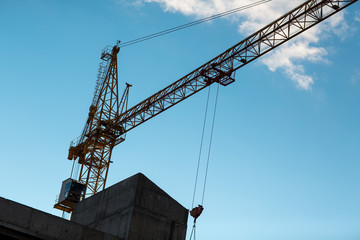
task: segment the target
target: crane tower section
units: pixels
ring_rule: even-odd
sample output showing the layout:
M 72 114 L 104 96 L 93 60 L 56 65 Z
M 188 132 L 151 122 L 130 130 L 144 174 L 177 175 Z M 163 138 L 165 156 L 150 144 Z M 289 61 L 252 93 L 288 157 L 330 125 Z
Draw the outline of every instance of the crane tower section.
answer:
M 121 110 L 121 101 L 119 99 L 118 86 L 117 55 L 119 51 L 118 45 L 111 48 L 105 48 L 101 55 L 102 62 L 100 64 L 97 82 L 93 100 L 89 110 L 88 118 L 84 129 L 80 137 L 72 142 L 69 151 L 68 159 L 73 160 L 77 159 L 81 166 L 79 177 L 79 182 L 87 185 L 86 194 L 91 195 L 104 188 L 108 171 L 108 167 L 110 163 L 112 148 L 123 140 L 120 136 L 121 129 L 114 127 L 110 129 L 107 128 L 109 125 L 113 125 L 114 120 L 118 118 Z M 104 131 L 105 128 L 108 130 Z
M 60 196 L 58 201 L 53 207 L 67 212 L 71 212 L 75 203 L 84 198 L 104 189 L 105 187 L 113 147 L 125 140 L 125 136 L 124 131 L 120 125 L 114 124 L 116 119 L 118 119 L 122 112 L 127 111 L 128 96 L 131 85 L 126 83 L 126 88 L 121 98 L 119 97 L 118 84 L 117 55 L 120 49 L 116 44 L 114 47 L 107 47 L 102 51 L 101 56 L 102 61 L 99 65 L 99 70 L 92 103 L 89 109 L 88 117 L 84 128 L 81 135 L 70 143 L 68 159 L 76 161 L 77 160 L 81 167 L 78 180 L 71 179 L 72 186 L 79 186 L 73 190 L 70 186 L 68 189 L 64 186 L 62 192 L 67 196 Z M 80 187 L 84 185 L 84 190 Z

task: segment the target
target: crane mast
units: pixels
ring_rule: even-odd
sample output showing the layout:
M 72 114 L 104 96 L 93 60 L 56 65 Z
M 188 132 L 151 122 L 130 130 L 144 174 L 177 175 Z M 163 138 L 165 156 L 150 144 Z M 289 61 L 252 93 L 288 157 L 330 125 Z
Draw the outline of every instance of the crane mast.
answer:
M 82 165 L 78 181 L 86 186 L 87 191 L 82 195 L 92 195 L 105 187 L 106 180 L 112 152 L 114 147 L 125 140 L 125 134 L 129 131 L 212 84 L 217 83 L 226 86 L 235 81 L 235 72 L 239 69 L 319 23 L 357 1 L 358 0 L 308 0 L 289 12 L 225 51 L 219 55 L 180 79 L 151 96 L 128 110 L 121 111 L 127 103 L 128 90 L 130 85 L 127 85 L 121 101 L 118 101 L 117 55 L 120 47 L 114 46 L 111 52 L 105 53 L 104 58 L 110 60 L 106 74 L 99 90 L 96 102 L 91 105 L 87 123 L 81 136 L 71 144 L 68 160 L 77 160 Z M 72 207 L 66 206 L 67 211 L 71 212 Z
M 119 100 L 118 85 L 117 56 L 119 50 L 119 46 L 114 46 L 111 50 L 108 48 L 104 49 L 101 55 L 103 61 L 100 65 L 98 79 L 92 104 L 89 109 L 88 118 L 84 129 L 80 137 L 72 142 L 69 151 L 68 159 L 73 160 L 77 159 L 81 167 L 78 181 L 86 185 L 87 188 L 84 194 L 92 195 L 100 190 L 104 189 L 105 185 L 113 147 L 125 139 L 117 134 L 123 130 L 114 128 L 103 131 L 108 126 L 113 124 L 114 119 L 117 119 L 122 111 L 124 111 L 127 105 L 128 92 L 131 85 L 127 84 L 127 86 L 121 100 Z

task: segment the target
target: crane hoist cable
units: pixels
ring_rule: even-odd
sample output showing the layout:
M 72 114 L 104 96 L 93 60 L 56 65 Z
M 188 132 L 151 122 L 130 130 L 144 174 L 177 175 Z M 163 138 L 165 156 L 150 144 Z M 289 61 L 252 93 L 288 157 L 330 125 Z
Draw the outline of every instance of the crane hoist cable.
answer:
M 202 206 L 204 202 L 205 191 L 207 182 L 208 170 L 210 159 L 211 150 L 212 144 L 213 135 L 215 122 L 216 113 L 218 100 L 219 89 L 219 85 L 217 85 L 217 90 L 216 94 L 215 105 L 213 115 L 211 130 L 210 140 L 209 144 L 208 153 L 207 161 L 205 175 L 203 189 L 201 205 Z
M 209 164 L 210 160 L 210 156 L 212 145 L 212 141 L 214 129 L 216 113 L 218 100 L 219 90 L 219 85 L 217 85 L 217 89 L 216 93 L 215 104 L 213 114 L 211 129 L 210 139 L 207 157 L 207 160 L 205 172 L 203 189 L 201 202 L 198 206 L 194 208 L 194 203 L 196 191 L 200 163 L 201 159 L 201 155 L 204 136 L 206 121 L 207 116 L 210 92 L 211 87 L 209 87 L 206 105 L 205 112 L 204 120 L 203 124 L 199 155 L 197 166 L 196 176 L 195 180 L 192 204 L 192 209 L 190 212 L 190 214 L 194 219 L 192 230 L 190 236 L 189 240 L 193 239 L 192 238 L 193 235 L 195 240 L 196 234 L 196 222 L 197 218 L 201 215 L 204 209 L 203 207 L 204 201 L 205 192 L 207 181 Z
M 191 209 L 193 209 L 194 205 L 195 198 L 197 186 L 199 171 L 201 159 L 203 142 L 204 138 L 205 129 L 207 117 L 208 107 L 210 94 L 211 90 L 211 85 L 208 89 L 207 99 L 206 103 L 204 119 L 203 123 L 202 134 L 200 143 L 200 147 L 199 151 L 197 167 L 195 180 L 194 187 L 192 202 Z
M 201 137 L 199 152 L 197 166 L 196 174 L 195 178 L 193 195 L 191 208 L 195 207 L 194 206 L 195 199 L 197 187 L 198 178 L 199 172 L 202 153 L 203 144 L 205 132 L 206 122 L 207 122 L 208 108 L 211 90 L 211 85 L 208 89 L 207 99 L 206 104 L 204 118 Z M 205 174 L 203 189 L 202 196 L 201 205 L 203 205 L 204 200 L 207 177 L 210 158 L 210 153 L 212 145 L 212 139 L 213 135 L 216 112 L 216 111 L 218 99 L 219 88 L 218 86 L 216 93 L 215 105 L 213 115 L 211 131 L 210 140 L 208 151 L 206 167 Z
M 217 14 L 197 20 L 192 22 L 175 27 L 148 35 L 128 41 L 118 44 L 121 48 L 135 44 L 158 37 L 177 31 L 190 27 L 206 22 L 219 18 L 230 15 L 237 12 L 241 11 L 261 5 L 268 2 L 270 2 L 273 0 L 262 0 L 252 3 L 236 8 Z

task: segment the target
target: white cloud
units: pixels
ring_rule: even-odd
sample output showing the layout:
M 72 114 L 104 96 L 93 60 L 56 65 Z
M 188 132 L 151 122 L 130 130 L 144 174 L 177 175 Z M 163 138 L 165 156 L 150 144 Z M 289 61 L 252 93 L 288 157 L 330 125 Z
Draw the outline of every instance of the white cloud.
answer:
M 334 15 L 325 22 L 326 27 L 323 29 L 327 32 L 335 34 L 335 35 L 343 40 L 350 34 L 351 34 L 352 31 L 345 20 L 344 16 L 345 12 L 340 12 Z
M 218 13 L 227 10 L 232 9 L 234 5 L 233 2 L 237 1 L 221 0 L 213 0 L 209 1 L 199 0 L 143 0 L 146 2 L 154 2 L 160 4 L 166 11 L 175 12 L 180 12 L 186 15 L 194 15 L 198 17 L 203 17 Z
M 315 40 L 313 34 L 307 34 L 300 36 L 295 40 L 287 43 L 280 48 L 265 56 L 260 61 L 267 66 L 271 71 L 275 71 L 279 68 L 289 78 L 295 82 L 300 89 L 309 90 L 311 89 L 311 85 L 315 82 L 314 81 L 311 76 L 305 74 L 304 66 L 298 63 L 302 60 L 305 60 L 311 62 L 328 62 L 325 58 L 327 54 L 326 49 L 319 47 L 314 47 L 310 46 L 311 41 L 308 39 Z
M 360 11 L 357 11 L 356 13 L 355 20 L 359 22 L 360 22 Z
M 327 52 L 324 48 L 316 46 L 320 39 L 330 34 L 335 34 L 340 37 L 344 37 L 349 28 L 344 20 L 343 11 L 320 25 L 311 29 L 294 39 L 289 43 L 284 45 L 261 58 L 261 62 L 267 66 L 272 71 L 280 70 L 297 85 L 300 89 L 309 90 L 314 83 L 312 77 L 306 74 L 305 69 L 301 62 L 307 61 L 314 62 L 327 62 L 326 58 Z M 175 12 L 179 12 L 185 15 L 191 15 L 200 18 L 205 17 L 232 9 L 255 2 L 248 0 L 142 0 L 148 3 L 157 3 L 166 11 Z M 239 20 L 239 32 L 246 35 L 250 34 L 289 11 L 303 2 L 303 0 L 276 0 L 260 5 L 245 11 L 238 12 L 236 15 Z M 360 21 L 359 15 L 356 20 Z

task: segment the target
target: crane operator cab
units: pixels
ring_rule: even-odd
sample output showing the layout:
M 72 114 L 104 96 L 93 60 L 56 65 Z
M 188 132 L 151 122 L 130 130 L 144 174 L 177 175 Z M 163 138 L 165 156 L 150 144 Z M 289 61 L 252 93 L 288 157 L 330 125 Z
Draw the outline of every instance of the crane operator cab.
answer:
M 81 200 L 86 188 L 85 185 L 73 179 L 70 178 L 63 181 L 60 193 L 54 206 L 54 208 L 67 212 L 71 212 L 73 208 L 75 203 L 77 203 Z

